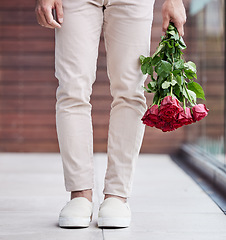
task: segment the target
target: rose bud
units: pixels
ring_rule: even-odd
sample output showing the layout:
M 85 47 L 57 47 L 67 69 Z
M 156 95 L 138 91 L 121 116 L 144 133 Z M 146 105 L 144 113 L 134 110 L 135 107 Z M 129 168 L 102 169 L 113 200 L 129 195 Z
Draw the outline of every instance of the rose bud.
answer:
M 159 120 L 158 113 L 159 113 L 158 106 L 159 105 L 153 105 L 152 107 L 147 110 L 141 120 L 143 121 L 143 123 L 151 127 L 154 127 Z
M 179 112 L 183 111 L 183 109 L 180 105 L 177 99 L 172 97 L 173 96 L 167 96 L 162 100 L 161 105 L 159 115 L 160 118 L 167 122 L 171 122 L 172 120 L 176 118 L 176 116 Z
M 207 116 L 209 109 L 208 110 L 204 104 L 199 104 L 197 105 L 196 105 L 192 108 L 193 118 L 194 121 L 199 121 L 205 117 Z
M 192 117 L 190 108 L 186 107 L 186 111 L 184 111 L 184 110 L 179 113 L 177 119 L 178 122 L 183 126 L 183 125 L 187 125 L 193 123 L 194 121 Z

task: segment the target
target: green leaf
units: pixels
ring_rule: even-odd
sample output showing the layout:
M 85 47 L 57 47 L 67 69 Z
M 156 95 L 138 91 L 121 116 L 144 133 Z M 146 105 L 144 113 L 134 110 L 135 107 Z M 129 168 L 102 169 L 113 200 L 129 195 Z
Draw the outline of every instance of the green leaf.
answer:
M 142 65 L 145 58 L 142 54 L 139 59 L 140 59 L 140 62 Z
M 176 28 L 173 29 L 175 30 L 167 31 L 167 33 L 171 35 L 170 39 L 175 39 L 173 40 L 178 41 L 180 37 L 179 36 L 178 32 Z
M 172 59 L 172 55 L 167 51 L 166 50 L 165 54 L 167 57 L 167 61 L 171 63 L 173 63 Z
M 194 101 L 192 102 L 196 103 L 196 96 L 195 92 L 194 92 L 190 90 L 184 88 L 186 87 L 183 87 L 183 94 L 185 97 L 186 98 L 187 98 L 189 102 Z
M 195 92 L 191 91 L 192 90 L 188 90 L 187 89 L 188 93 L 194 102 L 196 103 L 196 96 Z
M 186 49 L 187 46 L 186 45 L 182 37 L 180 37 L 179 42 L 180 48 L 182 49 Z
M 161 60 L 162 59 L 158 56 L 154 56 L 156 57 L 152 58 L 151 62 L 152 66 L 156 66 Z
M 201 99 L 205 100 L 205 95 L 203 90 L 201 86 L 202 85 L 200 85 L 197 83 L 193 81 L 190 81 L 187 86 L 188 89 L 196 93 L 196 97 Z
M 172 36 L 176 34 L 177 33 L 173 30 L 167 31 L 167 33 L 171 35 L 172 35 Z
M 141 66 L 141 70 L 144 75 L 147 74 L 147 68 L 149 67 L 149 63 L 145 63 Z
M 162 71 L 167 72 L 169 73 L 172 69 L 172 65 L 168 62 L 163 60 L 161 62 L 161 67 Z
M 169 62 L 162 60 L 155 68 L 155 70 L 157 74 L 158 75 L 164 77 L 162 78 L 166 78 L 169 74 L 172 68 L 172 66 Z
M 176 75 L 176 78 L 174 75 L 174 79 L 177 81 L 178 85 L 181 85 L 182 84 L 181 77 L 180 75 Z
M 181 59 L 175 62 L 174 63 L 174 68 L 176 69 L 180 69 L 180 70 L 184 69 L 184 61 Z
M 160 88 L 162 83 L 165 81 L 165 78 L 161 77 L 163 76 L 158 76 L 157 80 L 158 88 Z
M 148 65 L 147 69 L 147 73 L 152 76 L 153 76 L 153 67 L 150 65 Z
M 170 30 L 174 30 L 175 28 L 173 24 L 171 22 L 168 27 L 169 32 Z
M 155 91 L 156 89 L 156 82 L 152 82 L 154 81 L 150 82 L 149 82 L 147 86 L 148 86 L 148 87 L 151 91 Z
M 173 70 L 173 72 L 171 73 L 173 73 L 175 77 L 180 74 L 181 71 L 179 70 Z
M 162 86 L 162 89 L 166 89 L 170 87 L 171 83 L 167 81 L 164 81 L 161 86 Z
M 145 59 L 144 57 L 143 64 L 146 63 L 150 63 L 152 58 L 150 57 L 146 57 Z
M 163 42 L 166 43 L 166 46 L 171 49 L 173 48 L 173 45 L 171 45 L 170 39 L 167 40 Z
M 146 74 L 147 72 L 148 64 L 149 66 L 152 59 L 151 57 L 144 57 L 142 54 L 140 57 L 141 66 L 142 64 L 141 69 L 143 74 Z
M 165 44 L 164 43 L 160 43 L 160 44 L 157 49 L 156 52 L 152 55 L 152 59 L 153 58 L 160 53 L 160 51 L 164 48 Z
M 152 93 L 152 91 L 143 86 L 142 87 L 146 92 L 151 93 Z
M 177 82 L 176 80 L 172 80 L 171 85 L 174 86 L 178 83 Z
M 197 80 L 197 77 L 196 73 L 195 73 L 191 70 L 190 69 L 188 70 L 184 69 L 185 76 L 189 79 L 191 79 L 196 78 Z
M 187 48 L 185 47 L 179 43 L 179 48 L 183 50 Z
M 194 63 L 190 61 L 184 64 L 184 66 L 185 68 L 195 73 L 198 71 L 196 71 L 196 67 L 195 63 Z
M 174 34 L 174 38 L 177 42 L 180 38 L 180 37 L 177 31 L 175 35 Z

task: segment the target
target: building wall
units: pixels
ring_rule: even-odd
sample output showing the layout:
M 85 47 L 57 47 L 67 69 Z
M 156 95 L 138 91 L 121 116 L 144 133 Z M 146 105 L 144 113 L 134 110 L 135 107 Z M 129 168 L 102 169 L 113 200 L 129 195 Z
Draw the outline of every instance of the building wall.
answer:
M 59 152 L 56 133 L 55 118 L 55 93 L 58 83 L 54 76 L 54 31 L 40 27 L 36 22 L 34 10 L 35 1 L 25 0 L 1 0 L 0 5 L 0 151 L 5 152 L 11 151 L 20 152 Z M 109 89 L 109 82 L 106 72 L 106 62 L 104 44 L 102 35 L 100 43 L 97 75 L 97 79 L 93 86 L 93 93 L 91 98 L 91 102 L 93 106 L 94 148 L 94 152 L 106 152 L 109 115 L 112 98 Z M 141 152 L 150 153 L 168 153 L 176 151 L 181 144 L 185 140 L 186 126 L 171 133 L 163 133 L 159 130 L 147 126 Z M 151 54 L 155 51 L 162 33 L 161 28 L 161 6 L 164 0 L 158 0 L 155 5 L 154 18 L 152 33 L 152 41 Z M 151 94 L 147 95 L 147 105 L 151 103 Z M 188 23 L 186 33 L 191 30 Z

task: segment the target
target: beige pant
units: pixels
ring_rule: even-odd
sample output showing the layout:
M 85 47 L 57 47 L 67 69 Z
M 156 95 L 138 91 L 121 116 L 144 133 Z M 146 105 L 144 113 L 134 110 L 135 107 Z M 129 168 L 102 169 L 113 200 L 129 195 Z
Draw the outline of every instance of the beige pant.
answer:
M 154 0 L 63 0 L 64 16 L 64 21 L 61 28 L 56 30 L 56 43 L 55 56 L 56 76 L 59 81 L 59 85 L 56 92 L 56 122 L 59 145 L 63 164 L 66 191 L 75 191 L 94 188 L 93 163 L 93 136 L 90 97 L 95 79 L 98 48 L 101 31 L 103 26 L 107 58 L 107 68 L 111 86 L 110 90 L 113 97 L 111 108 L 108 138 L 108 165 L 105 178 L 105 185 L 103 193 L 117 195 L 124 197 L 130 197 L 135 166 L 143 139 L 144 129 L 141 119 L 146 109 L 146 101 L 142 87 L 146 78 L 140 71 L 139 55 L 150 55 L 150 40 Z M 103 12 L 103 4 L 106 8 Z

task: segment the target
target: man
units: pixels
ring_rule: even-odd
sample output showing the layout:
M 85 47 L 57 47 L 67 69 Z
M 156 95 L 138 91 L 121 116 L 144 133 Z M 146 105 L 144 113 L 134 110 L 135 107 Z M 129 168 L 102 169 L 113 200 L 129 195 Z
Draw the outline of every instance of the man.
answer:
M 96 64 L 100 34 L 103 27 L 107 57 L 107 70 L 111 85 L 111 93 L 113 97 L 111 108 L 108 137 L 108 164 L 105 179 L 105 186 L 103 191 L 105 198 L 99 209 L 98 222 L 98 227 L 128 227 L 131 220 L 131 211 L 126 198 L 130 197 L 136 161 L 140 150 L 144 132 L 144 126 L 140 120 L 146 109 L 146 103 L 142 86 L 146 78 L 140 71 L 139 55 L 150 55 L 150 40 L 154 0 L 37 0 L 36 13 L 38 23 L 42 26 L 56 29 L 55 63 L 56 69 L 56 76 L 59 82 L 56 94 L 56 122 L 59 145 L 63 164 L 66 191 L 71 192 L 71 199 L 62 210 L 59 217 L 59 227 L 88 227 L 92 218 L 93 206 L 92 200 L 93 178 L 93 151 L 90 95 L 92 91 L 92 85 L 95 80 Z M 183 26 L 186 20 L 185 10 L 182 0 L 165 0 L 162 7 L 163 29 L 165 33 L 170 21 L 174 23 L 182 37 L 184 33 Z M 52 12 L 54 8 L 56 12 L 56 19 L 54 19 Z

